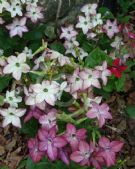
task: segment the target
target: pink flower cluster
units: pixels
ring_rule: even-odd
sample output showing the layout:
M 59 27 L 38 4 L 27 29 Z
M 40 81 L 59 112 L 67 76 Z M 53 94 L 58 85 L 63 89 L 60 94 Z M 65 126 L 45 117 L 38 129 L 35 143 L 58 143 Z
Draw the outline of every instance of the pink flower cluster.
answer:
M 36 137 L 29 140 L 28 143 L 29 152 L 30 156 L 34 162 L 39 162 L 42 158 L 42 157 L 46 156 L 52 161 L 58 160 L 59 159 L 63 161 L 66 165 L 69 165 L 71 160 L 75 162 L 80 164 L 82 166 L 92 166 L 96 168 L 96 169 L 100 169 L 104 166 L 110 167 L 111 166 L 115 164 L 116 160 L 116 156 L 117 154 L 121 149 L 123 145 L 123 142 L 119 141 L 111 141 L 107 138 L 102 136 L 99 140 L 98 144 L 94 144 L 91 140 L 89 144 L 86 140 L 86 129 L 82 128 L 82 129 L 77 130 L 74 125 L 69 123 L 64 134 L 60 135 L 57 134 L 57 128 L 55 125 L 51 128 L 48 130 L 44 127 L 40 128 Z

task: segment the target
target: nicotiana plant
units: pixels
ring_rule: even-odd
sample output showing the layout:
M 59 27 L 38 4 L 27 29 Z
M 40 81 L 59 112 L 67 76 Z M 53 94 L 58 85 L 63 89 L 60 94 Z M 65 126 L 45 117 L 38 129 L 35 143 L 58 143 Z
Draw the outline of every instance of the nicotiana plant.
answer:
M 20 128 L 26 124 L 34 118 L 38 123 L 39 128 L 36 133 L 28 142 L 29 155 L 36 164 L 44 157 L 48 157 L 50 161 L 62 160 L 67 166 L 72 161 L 82 166 L 91 166 L 100 169 L 103 167 L 110 167 L 116 164 L 116 156 L 121 150 L 124 143 L 118 140 L 113 140 L 104 136 L 100 133 L 100 129 L 104 127 L 113 117 L 109 106 L 106 102 L 107 97 L 106 93 L 114 91 L 122 91 L 126 77 L 127 72 L 129 72 L 134 64 L 133 58 L 131 51 L 135 46 L 135 35 L 133 31 L 133 25 L 119 22 L 111 15 L 109 11 L 103 12 L 97 9 L 97 4 L 87 4 L 81 8 L 76 25 L 68 25 L 62 26 L 59 41 L 61 43 L 62 51 L 53 49 L 50 44 L 43 40 L 41 46 L 34 52 L 26 46 L 21 52 L 15 52 L 9 56 L 5 56 L 2 49 L 0 52 L 0 79 L 7 81 L 11 85 L 4 86 L 1 90 L 1 103 L 0 113 L 3 118 L 3 128 L 10 124 Z M 0 0 L 0 11 L 1 15 L 0 22 L 9 32 L 11 38 L 15 36 L 23 37 L 30 29 L 29 20 L 34 24 L 40 19 L 43 19 L 42 6 L 41 8 L 37 0 L 14 0 L 14 1 Z M 11 24 L 3 18 L 8 13 L 12 19 Z

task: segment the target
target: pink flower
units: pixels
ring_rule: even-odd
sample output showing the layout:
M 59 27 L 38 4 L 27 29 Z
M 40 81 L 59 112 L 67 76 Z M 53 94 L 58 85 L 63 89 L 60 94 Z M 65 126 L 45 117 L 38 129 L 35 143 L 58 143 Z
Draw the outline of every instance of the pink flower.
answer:
M 102 126 L 103 128 L 104 123 L 105 125 L 105 120 L 108 119 L 112 119 L 112 117 L 109 111 L 109 108 L 107 104 L 105 103 L 104 103 L 101 105 L 98 104 L 94 102 L 93 105 L 92 109 L 90 109 L 87 113 L 87 117 L 91 119 L 96 118 L 98 119 L 100 129 Z
M 57 110 L 53 109 L 46 115 L 42 115 L 39 119 L 39 122 L 42 126 L 44 128 L 47 130 L 51 129 L 52 127 L 56 126 L 56 111 Z
M 73 25 L 69 25 L 68 27 L 63 27 L 61 28 L 62 32 L 60 36 L 60 39 L 64 38 L 65 39 L 69 41 L 73 39 L 71 38 L 73 38 L 77 35 L 77 31 L 74 30 Z
M 88 88 L 93 86 L 99 88 L 100 88 L 100 84 L 98 79 L 100 75 L 99 71 L 94 71 L 90 69 L 85 69 L 84 71 L 80 72 L 80 76 L 82 80 L 83 78 L 83 88 L 84 90 Z
M 6 26 L 7 29 L 10 30 L 10 37 L 12 37 L 16 35 L 19 35 L 21 38 L 23 34 L 23 32 L 28 32 L 28 30 L 26 26 L 25 27 L 26 21 L 26 17 L 23 17 L 23 18 L 19 20 L 20 19 L 16 18 L 13 20 L 13 23 Z
M 103 27 L 103 28 L 107 34 L 109 38 L 111 38 L 115 35 L 114 34 L 119 32 L 119 29 L 117 25 L 117 21 L 116 20 L 112 22 L 109 20 L 108 19 L 106 23 Z
M 78 146 L 80 141 L 85 139 L 86 137 L 86 131 L 87 133 L 86 129 L 82 128 L 83 129 L 76 130 L 75 126 L 71 124 L 67 124 L 66 130 L 65 137 L 68 142 L 68 144 L 69 142 L 73 151 L 74 151 L 78 149 Z
M 82 90 L 83 80 L 81 79 L 79 75 L 80 75 L 79 68 L 78 68 L 74 71 L 73 75 L 68 78 L 69 88 L 70 86 L 70 92 L 73 93 L 79 90 Z
M 43 128 L 42 128 L 38 131 L 39 145 L 39 150 L 47 153 L 47 154 L 49 158 L 49 159 L 53 161 L 57 159 L 58 155 L 58 149 L 64 147 L 67 143 L 64 137 L 60 136 L 56 136 L 56 127 L 54 127 L 49 131 L 48 131 Z
M 68 149 L 66 148 L 60 148 L 59 151 L 59 158 L 67 165 L 69 165 L 70 164 L 69 153 Z
M 32 157 L 33 162 L 37 163 L 38 162 L 41 160 L 44 154 L 44 152 L 40 151 L 38 145 L 39 147 L 39 143 L 37 139 L 38 138 L 33 138 L 29 140 L 28 143 L 29 152 L 31 159 Z
M 28 121 L 33 117 L 38 120 L 43 114 L 43 112 L 36 107 L 35 106 L 31 106 L 31 107 L 26 116 L 24 120 L 24 122 L 27 122 Z
M 108 81 L 107 77 L 110 76 L 111 76 L 111 72 L 108 68 L 107 70 L 107 63 L 105 60 L 102 65 L 103 66 L 97 66 L 94 68 L 100 72 L 100 77 L 103 81 L 103 84 L 106 85 L 107 83 L 107 79 Z
M 99 145 L 101 149 L 101 152 L 98 154 L 103 157 L 106 163 L 107 167 L 109 167 L 115 164 L 116 158 L 116 153 L 120 151 L 123 146 L 123 142 L 119 141 L 112 141 L 111 143 L 109 139 L 105 137 L 101 137 L 99 141 Z
M 95 167 L 97 169 L 102 169 L 102 168 L 105 164 L 104 158 L 103 157 L 99 155 L 99 148 L 95 148 L 95 150 L 92 155 L 90 159 L 90 161 L 91 165 Z
M 90 163 L 90 158 L 94 150 L 94 147 L 92 143 L 90 143 L 90 145 L 86 142 L 85 141 L 81 141 L 79 144 L 79 149 L 78 151 L 74 151 L 71 155 L 70 157 L 71 159 L 72 160 L 77 163 L 78 163 L 82 166 L 88 165 L 89 167 Z

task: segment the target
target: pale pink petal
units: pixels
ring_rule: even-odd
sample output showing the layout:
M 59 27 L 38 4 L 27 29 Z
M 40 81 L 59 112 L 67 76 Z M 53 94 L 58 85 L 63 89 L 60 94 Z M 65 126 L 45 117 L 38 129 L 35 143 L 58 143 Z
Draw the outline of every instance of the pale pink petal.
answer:
M 103 148 L 107 147 L 105 146 L 109 144 L 110 144 L 110 140 L 109 139 L 105 137 L 101 137 L 99 141 L 99 146 Z
M 112 141 L 110 144 L 111 149 L 112 147 L 112 151 L 117 152 L 119 152 L 123 146 L 125 144 L 123 142 L 119 141 Z
M 88 143 L 84 141 L 81 141 L 79 145 L 79 149 L 80 151 L 86 153 L 84 152 L 88 152 L 90 148 Z
M 77 163 L 81 162 L 84 158 L 81 154 L 80 151 L 75 151 L 77 152 L 73 152 L 70 157 L 71 160 L 77 162 Z
M 2 126 L 5 127 L 12 122 L 11 118 L 5 118 L 2 123 Z
M 58 152 L 57 148 L 54 147 L 50 144 L 48 144 L 47 153 L 51 161 L 52 159 L 52 161 L 56 160 Z
M 54 140 L 54 146 L 60 148 L 64 147 L 67 143 L 65 139 L 62 137 L 56 137 Z

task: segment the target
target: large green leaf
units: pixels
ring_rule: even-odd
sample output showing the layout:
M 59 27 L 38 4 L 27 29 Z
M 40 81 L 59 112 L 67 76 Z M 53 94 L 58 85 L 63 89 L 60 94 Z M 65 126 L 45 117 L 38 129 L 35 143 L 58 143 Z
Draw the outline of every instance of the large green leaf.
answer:
M 112 62 L 112 59 L 103 51 L 99 48 L 98 47 L 92 51 L 88 56 L 89 57 L 86 57 L 85 61 L 85 65 L 88 67 L 93 68 L 97 65 L 103 64 L 101 63 L 106 60 L 109 64 L 110 63 Z
M 0 77 L 0 92 L 2 92 L 7 86 L 8 88 L 9 83 L 11 79 L 11 77 L 9 76 L 2 76 L 4 77 Z
M 26 123 L 23 123 L 22 128 L 20 130 L 21 133 L 25 134 L 29 137 L 34 137 L 36 135 L 38 128 L 38 124 L 37 119 L 36 121 L 33 117 L 31 120 Z

